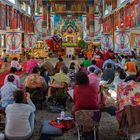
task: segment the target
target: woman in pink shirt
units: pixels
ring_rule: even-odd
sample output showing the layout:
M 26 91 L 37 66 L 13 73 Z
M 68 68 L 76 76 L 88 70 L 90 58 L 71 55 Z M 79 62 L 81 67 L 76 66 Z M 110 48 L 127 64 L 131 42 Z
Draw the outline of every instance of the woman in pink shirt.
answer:
M 26 73 L 31 74 L 34 68 L 37 67 L 38 67 L 38 63 L 36 59 L 35 60 L 33 56 L 32 58 L 27 61 L 26 69 Z

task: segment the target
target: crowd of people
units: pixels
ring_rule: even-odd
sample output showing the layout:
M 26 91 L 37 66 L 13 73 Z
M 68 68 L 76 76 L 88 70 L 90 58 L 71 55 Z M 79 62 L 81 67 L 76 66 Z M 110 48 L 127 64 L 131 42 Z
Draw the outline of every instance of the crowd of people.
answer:
M 34 104 L 38 100 L 42 103 L 43 101 L 47 101 L 53 94 L 53 88 L 61 88 L 65 87 L 65 92 L 62 94 L 67 94 L 65 97 L 68 96 L 68 90 L 73 90 L 73 104 L 72 114 L 74 115 L 76 111 L 81 110 L 100 110 L 103 106 L 111 107 L 109 106 L 114 106 L 116 112 L 120 109 L 117 103 L 117 96 L 118 88 L 119 84 L 124 83 L 129 84 L 130 81 L 134 81 L 140 84 L 140 71 L 137 59 L 135 58 L 134 54 L 126 55 L 122 55 L 114 54 L 113 51 L 109 51 L 104 54 L 99 50 L 97 49 L 94 53 L 93 57 L 89 59 L 86 55 L 82 61 L 73 56 L 70 62 L 70 64 L 66 64 L 61 56 L 58 58 L 58 62 L 54 66 L 47 60 L 40 65 L 37 60 L 32 57 L 27 61 L 26 70 L 27 75 L 23 83 L 21 83 L 20 77 L 16 75 L 16 72 L 22 70 L 22 68 L 18 62 L 17 58 L 14 58 L 11 63 L 10 73 L 5 77 L 4 84 L 0 89 L 0 108 L 5 108 L 6 117 L 5 136 L 10 140 L 23 140 L 28 138 L 32 135 L 34 127 L 34 121 L 36 108 Z M 116 101 L 114 101 L 113 105 L 107 106 L 107 102 L 109 102 L 108 91 L 112 87 L 116 94 Z M 21 125 L 17 129 L 17 124 Z M 65 98 L 65 102 L 68 100 Z M 66 110 L 66 106 L 64 105 L 64 106 Z

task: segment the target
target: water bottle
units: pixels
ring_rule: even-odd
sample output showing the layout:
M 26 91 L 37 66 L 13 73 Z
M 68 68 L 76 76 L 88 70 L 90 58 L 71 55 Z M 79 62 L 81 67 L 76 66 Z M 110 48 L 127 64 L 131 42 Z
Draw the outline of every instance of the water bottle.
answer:
M 63 118 L 65 117 L 65 112 L 63 111 L 61 111 L 61 113 L 60 117 Z

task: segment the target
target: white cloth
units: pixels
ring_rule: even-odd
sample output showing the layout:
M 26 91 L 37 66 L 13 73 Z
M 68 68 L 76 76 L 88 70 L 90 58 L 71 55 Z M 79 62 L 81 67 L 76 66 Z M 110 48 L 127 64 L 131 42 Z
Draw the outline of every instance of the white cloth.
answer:
M 29 120 L 29 118 L 31 114 L 31 113 L 35 111 L 35 107 L 31 100 L 30 100 L 28 104 L 24 104 L 22 103 L 20 104 L 16 103 L 8 105 L 5 111 L 6 113 L 6 118 L 7 120 L 5 130 L 5 134 L 10 137 L 23 137 L 28 135 L 32 132 Z

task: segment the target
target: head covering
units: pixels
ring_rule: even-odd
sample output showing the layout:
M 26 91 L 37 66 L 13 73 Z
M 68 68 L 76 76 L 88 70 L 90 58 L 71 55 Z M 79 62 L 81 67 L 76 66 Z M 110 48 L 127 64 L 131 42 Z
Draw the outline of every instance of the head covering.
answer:
M 8 78 L 8 82 L 13 82 L 15 79 L 14 75 L 9 75 Z

